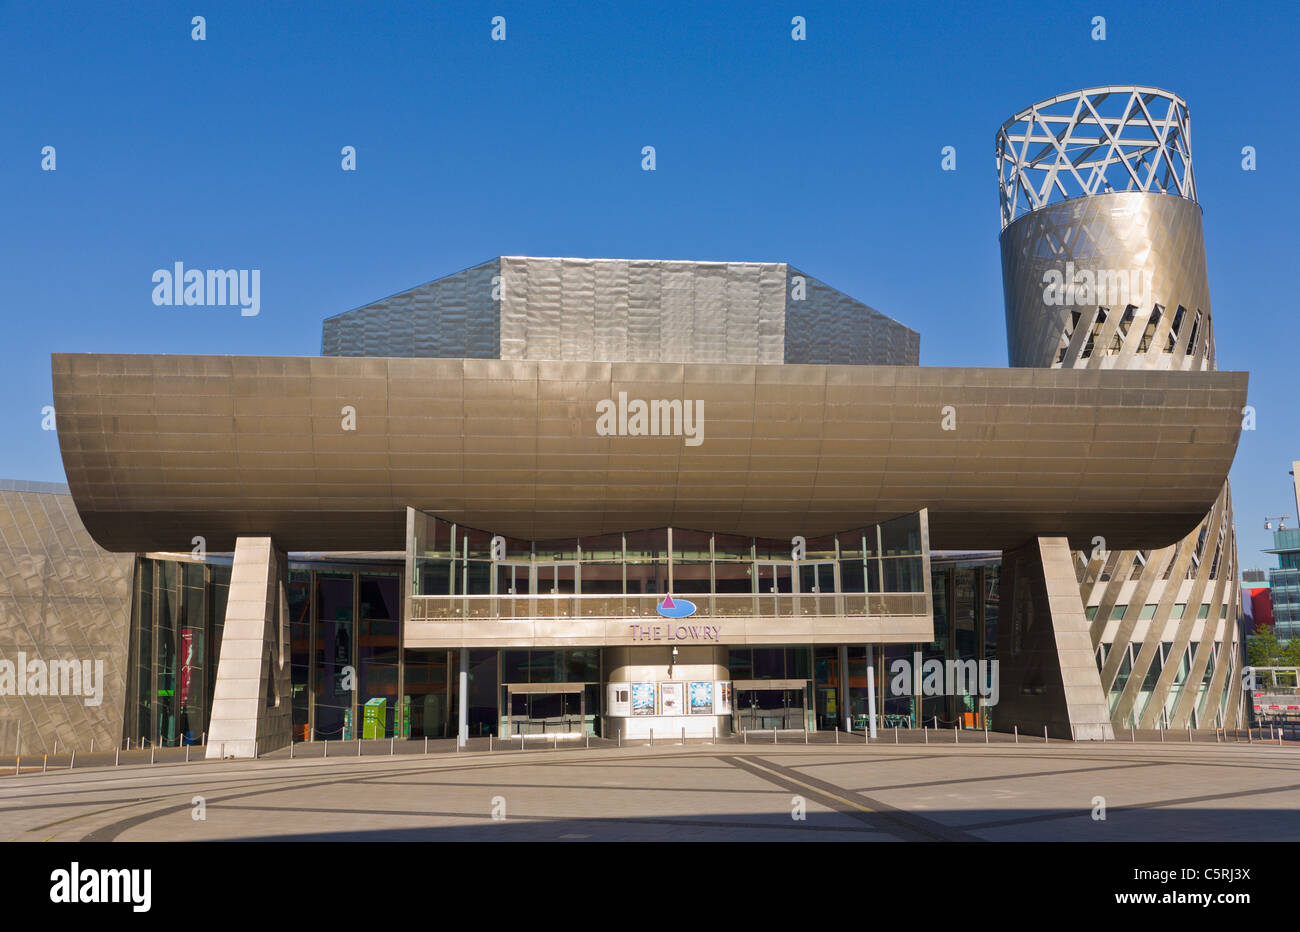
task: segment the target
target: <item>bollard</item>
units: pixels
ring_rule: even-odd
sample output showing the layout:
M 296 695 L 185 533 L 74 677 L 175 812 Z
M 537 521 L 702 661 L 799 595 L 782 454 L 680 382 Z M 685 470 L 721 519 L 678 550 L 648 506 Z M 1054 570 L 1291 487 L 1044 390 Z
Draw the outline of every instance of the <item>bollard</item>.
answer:
M 747 737 L 748 731 L 743 729 L 742 734 L 742 742 L 747 745 Z
M 1018 746 L 1018 723 L 1017 725 L 1013 725 L 1013 729 L 1015 737 L 1015 742 Z
M 809 734 L 808 730 L 805 726 L 804 732 L 805 736 L 805 744 L 807 745 L 809 740 L 808 736 Z
M 521 731 L 520 735 L 521 745 L 521 752 L 525 749 L 526 742 L 524 733 Z
M 115 760 L 114 765 L 116 768 L 119 764 L 120 748 L 115 748 Z
M 1277 731 L 1277 742 L 1280 747 L 1283 741 L 1283 733 L 1281 728 L 1279 727 Z
M 1188 733 L 1189 743 L 1193 743 L 1192 730 L 1190 723 L 1188 725 Z
M 424 754 L 428 754 L 428 735 L 426 734 L 424 738 Z
M 617 746 L 621 749 L 622 743 L 622 730 L 620 726 L 617 732 L 617 742 L 618 742 Z
M 362 743 L 361 739 L 357 739 L 357 756 L 360 757 L 362 756 Z
M 654 744 L 654 731 L 652 727 L 649 731 L 649 737 L 650 747 L 653 748 Z
M 839 729 L 838 724 L 835 729 L 835 743 L 837 747 L 839 743 Z
M 778 737 L 778 730 L 774 725 L 773 732 L 773 743 L 776 744 Z
M 1130 730 L 1131 739 L 1131 743 L 1135 743 L 1136 727 Z
M 151 749 L 150 764 L 153 765 L 155 761 L 155 756 L 156 746 L 151 744 Z
M 92 736 L 90 744 L 90 750 L 93 754 L 94 750 L 94 739 Z
M 686 730 L 684 725 L 681 730 L 681 745 L 685 747 L 686 739 Z
M 126 740 L 126 749 L 129 751 L 131 748 L 131 740 L 129 736 Z
M 585 741 L 585 746 L 588 750 L 590 747 L 590 733 L 584 733 Z
M 323 758 L 327 760 L 328 754 L 328 738 L 326 738 L 323 743 L 324 749 Z
M 899 730 L 896 726 L 893 730 L 895 734 L 895 743 L 897 746 L 898 742 L 898 734 Z
M 926 745 L 928 745 L 928 726 L 923 726 L 923 735 Z
M 958 726 L 954 723 L 954 743 L 959 745 L 959 736 L 958 738 L 959 733 Z
M 221 758 L 223 760 L 225 759 L 224 750 L 224 741 L 219 745 Z
M 558 749 L 558 733 L 553 736 L 553 749 Z
M 395 736 L 390 739 L 390 756 L 393 756 L 395 753 Z M 489 736 L 489 741 L 490 745 L 489 750 L 491 750 L 491 736 Z
M 185 761 L 187 764 L 190 760 L 190 745 L 186 743 L 185 748 Z M 290 749 L 291 747 L 291 759 L 293 759 L 294 753 L 294 747 L 291 739 Z
M 48 754 L 43 756 L 42 770 L 42 774 L 45 774 L 46 772 L 48 760 Z
M 73 769 L 75 761 L 75 752 L 76 754 L 75 748 L 72 750 L 69 767 L 69 771 Z
M 1160 740 L 1163 745 L 1164 741 L 1164 729 L 1157 727 L 1160 735 Z

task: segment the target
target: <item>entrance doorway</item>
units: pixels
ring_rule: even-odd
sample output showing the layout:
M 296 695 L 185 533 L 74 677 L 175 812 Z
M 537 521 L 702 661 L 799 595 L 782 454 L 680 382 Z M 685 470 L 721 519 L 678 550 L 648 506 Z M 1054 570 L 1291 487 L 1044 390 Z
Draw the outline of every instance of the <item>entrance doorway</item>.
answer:
M 770 597 L 757 599 L 758 613 L 762 616 L 792 615 L 792 604 L 790 599 L 774 598 L 770 596 L 792 595 L 794 591 L 793 565 L 789 563 L 759 562 L 756 566 L 756 582 L 758 595 Z
M 564 683 L 534 684 L 506 684 L 507 699 L 505 736 L 512 737 L 523 735 L 546 734 L 563 736 L 580 735 L 587 731 L 587 716 L 585 684 Z
M 807 684 L 806 680 L 736 680 L 733 684 L 733 730 L 738 731 L 804 730 L 806 726 Z

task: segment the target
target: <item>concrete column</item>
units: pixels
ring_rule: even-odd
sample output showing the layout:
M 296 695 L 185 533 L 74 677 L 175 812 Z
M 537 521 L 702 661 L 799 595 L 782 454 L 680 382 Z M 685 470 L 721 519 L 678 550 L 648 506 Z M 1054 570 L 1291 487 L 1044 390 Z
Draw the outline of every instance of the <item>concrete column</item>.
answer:
M 468 682 L 469 652 L 468 648 L 461 648 L 460 653 L 458 745 L 462 747 L 466 746 L 468 735 Z
M 841 716 L 844 730 L 848 732 L 852 732 L 852 718 L 849 699 L 850 694 L 849 689 L 848 645 L 840 645 L 838 650 L 840 677 L 839 687 L 841 696 L 840 697 Z
M 251 758 L 289 744 L 292 718 L 287 595 L 287 558 L 268 537 L 237 537 L 215 683 L 206 756 Z
M 1046 727 L 1052 737 L 1064 740 L 1114 740 L 1107 698 L 1098 671 L 1068 541 L 1061 537 L 1037 537 L 1018 549 L 1003 552 L 1000 587 L 1002 602 L 998 628 L 999 700 L 995 716 L 998 730 L 1011 730 L 1018 725 L 1021 733 L 1038 734 Z
M 868 715 L 869 737 L 874 740 L 877 736 L 877 713 L 876 700 L 874 652 L 873 646 L 867 645 L 866 651 L 868 701 Z

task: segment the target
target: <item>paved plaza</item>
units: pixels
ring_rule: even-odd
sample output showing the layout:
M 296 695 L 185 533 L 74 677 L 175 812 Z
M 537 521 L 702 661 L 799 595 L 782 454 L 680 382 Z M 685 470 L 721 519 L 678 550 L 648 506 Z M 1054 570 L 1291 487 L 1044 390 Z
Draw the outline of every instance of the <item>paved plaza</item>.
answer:
M 173 756 L 156 762 L 0 775 L 0 838 L 29 841 L 336 840 L 340 841 L 769 840 L 1203 841 L 1300 840 L 1300 749 L 1295 744 L 1074 743 L 1012 744 L 715 744 L 474 750 L 463 753 L 404 753 L 347 755 L 338 747 L 327 756 L 278 756 L 256 761 L 182 761 Z M 1093 818 L 1102 798 L 1106 819 Z

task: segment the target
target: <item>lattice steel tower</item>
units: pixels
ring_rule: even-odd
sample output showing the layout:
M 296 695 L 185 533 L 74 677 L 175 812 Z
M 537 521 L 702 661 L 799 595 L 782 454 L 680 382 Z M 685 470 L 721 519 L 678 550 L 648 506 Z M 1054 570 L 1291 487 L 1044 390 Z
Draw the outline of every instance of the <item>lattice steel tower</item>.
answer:
M 1033 104 L 1004 123 L 996 135 L 1002 230 L 1000 237 L 1010 365 L 1018 367 L 1124 368 L 1205 371 L 1216 367 L 1200 203 L 1196 199 L 1188 107 L 1179 96 L 1152 87 L 1120 86 L 1082 90 Z M 1160 550 L 1074 553 L 1075 570 L 1113 728 L 1169 728 L 1234 726 L 1240 713 L 1238 564 L 1229 488 L 1226 484 L 1207 517 L 1186 538 Z M 1176 427 L 1177 412 L 1162 412 L 1151 420 L 1152 431 Z M 1169 469 L 1168 482 L 1179 483 L 1177 469 Z

